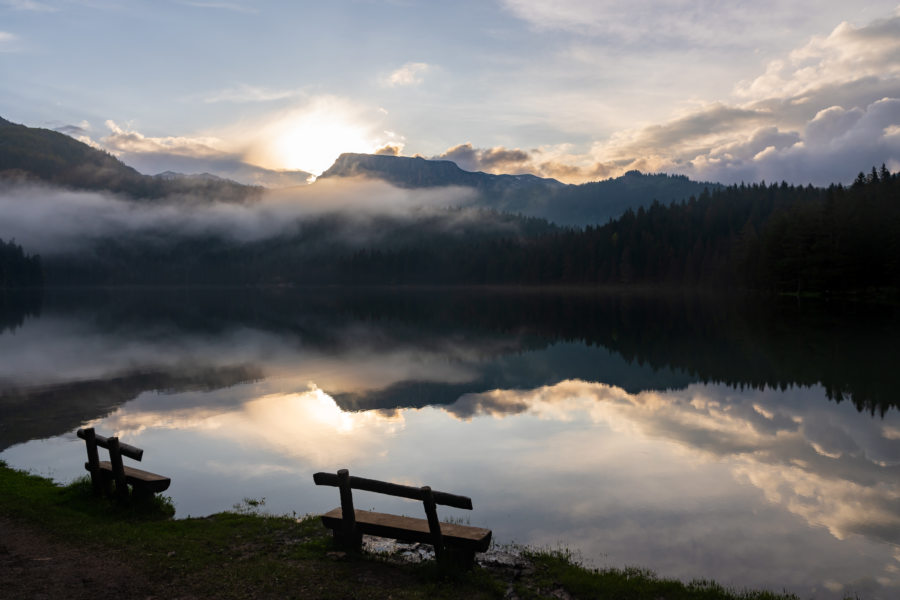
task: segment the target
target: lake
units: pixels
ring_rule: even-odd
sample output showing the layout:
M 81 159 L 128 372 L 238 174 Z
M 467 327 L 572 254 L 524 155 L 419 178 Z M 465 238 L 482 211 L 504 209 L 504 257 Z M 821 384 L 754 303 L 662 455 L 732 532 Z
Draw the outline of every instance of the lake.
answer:
M 231 508 L 247 498 L 265 499 L 265 510 L 280 514 L 325 512 L 338 504 L 337 490 L 313 485 L 312 473 L 347 468 L 354 474 L 472 496 L 475 510 L 439 509 L 439 514 L 493 529 L 495 542 L 570 548 L 592 567 L 638 565 L 678 579 L 713 578 L 726 585 L 783 589 L 812 598 L 897 598 L 900 591 L 900 380 L 896 348 L 900 324 L 896 309 L 871 305 L 669 294 L 580 291 L 322 288 L 318 289 L 102 290 L 47 291 L 43 298 L 0 303 L 0 460 L 65 483 L 83 474 L 84 445 L 74 434 L 83 425 L 146 449 L 142 468 L 171 476 L 177 517 L 200 516 Z M 357 507 L 419 515 L 416 503 L 361 492 L 354 495 Z

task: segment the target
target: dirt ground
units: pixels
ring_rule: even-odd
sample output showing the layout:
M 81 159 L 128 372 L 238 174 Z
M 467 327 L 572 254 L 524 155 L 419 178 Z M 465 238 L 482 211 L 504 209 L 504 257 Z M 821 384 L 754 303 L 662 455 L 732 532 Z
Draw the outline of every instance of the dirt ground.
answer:
M 107 598 L 133 599 L 176 598 L 164 581 L 148 581 L 145 576 L 114 553 L 61 542 L 25 525 L 0 517 L 0 596 L 6 600 L 81 599 L 99 600 Z

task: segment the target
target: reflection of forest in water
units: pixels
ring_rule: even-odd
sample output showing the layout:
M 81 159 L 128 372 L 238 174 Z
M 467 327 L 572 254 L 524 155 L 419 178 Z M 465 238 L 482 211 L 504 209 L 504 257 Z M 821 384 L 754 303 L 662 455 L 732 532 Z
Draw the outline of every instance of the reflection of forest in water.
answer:
M 334 395 L 344 410 L 384 409 L 452 403 L 463 394 L 494 389 L 527 389 L 568 379 L 603 382 L 634 393 L 648 389 L 681 388 L 694 381 L 722 382 L 735 387 L 776 388 L 822 384 L 833 401 L 852 401 L 858 410 L 878 415 L 900 404 L 896 396 L 900 375 L 894 367 L 892 345 L 900 326 L 894 307 L 680 294 L 498 289 L 315 289 L 204 289 L 48 291 L 45 298 L 20 298 L 2 303 L 0 330 L 5 337 L 45 316 L 73 320 L 94 333 L 140 344 L 142 340 L 179 342 L 184 336 L 220 340 L 239 329 L 264 330 L 293 345 L 338 358 L 358 345 L 363 334 L 368 348 L 377 353 L 401 346 L 439 354 L 451 346 L 478 357 L 476 371 L 469 381 L 450 383 L 406 379 L 380 389 Z M 68 430 L 78 421 L 103 415 L 146 390 L 213 389 L 264 377 L 266 365 L 230 364 L 220 356 L 192 356 L 168 365 L 135 365 L 98 376 L 26 385 L 0 378 L 0 405 L 5 415 L 25 418 L 37 427 L 27 435 L 40 437 Z M 1 448 L 20 441 L 7 427 L 0 427 Z M 67 421 L 44 431 L 52 414 Z M 14 340 L 7 339 L 7 348 L 15 348 Z

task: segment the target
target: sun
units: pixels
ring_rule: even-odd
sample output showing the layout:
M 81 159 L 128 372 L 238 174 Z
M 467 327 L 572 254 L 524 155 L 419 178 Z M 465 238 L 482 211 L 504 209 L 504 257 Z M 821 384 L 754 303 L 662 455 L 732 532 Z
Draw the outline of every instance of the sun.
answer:
M 350 152 L 369 153 L 377 149 L 377 143 L 369 135 L 369 128 L 340 106 L 321 105 L 287 115 L 264 129 L 265 142 L 255 161 L 268 168 L 302 170 L 317 176 L 329 168 L 341 153 Z

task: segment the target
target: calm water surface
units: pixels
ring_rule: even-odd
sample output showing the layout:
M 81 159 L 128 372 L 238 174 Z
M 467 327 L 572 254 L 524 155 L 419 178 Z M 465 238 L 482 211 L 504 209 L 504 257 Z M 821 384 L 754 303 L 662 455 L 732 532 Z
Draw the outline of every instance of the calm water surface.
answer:
M 729 301 L 717 298 L 522 292 L 290 290 L 279 291 L 48 292 L 41 306 L 7 302 L 0 323 L 0 460 L 66 482 L 83 474 L 83 444 L 73 432 L 86 424 L 145 449 L 144 468 L 172 476 L 171 495 L 181 518 L 227 510 L 245 498 L 264 498 L 271 513 L 325 512 L 339 503 L 335 489 L 315 487 L 311 473 L 346 468 L 358 475 L 420 485 L 473 497 L 475 511 L 440 511 L 493 529 L 495 541 L 575 549 L 592 567 L 639 565 L 679 579 L 714 578 L 724 584 L 789 590 L 808 598 L 895 598 L 900 596 L 900 423 L 897 411 L 899 378 L 894 346 L 900 327 L 893 309 Z M 356 506 L 418 515 L 419 505 L 359 492 Z

